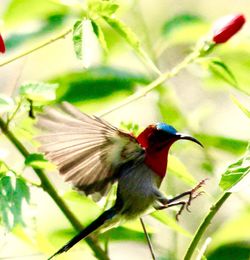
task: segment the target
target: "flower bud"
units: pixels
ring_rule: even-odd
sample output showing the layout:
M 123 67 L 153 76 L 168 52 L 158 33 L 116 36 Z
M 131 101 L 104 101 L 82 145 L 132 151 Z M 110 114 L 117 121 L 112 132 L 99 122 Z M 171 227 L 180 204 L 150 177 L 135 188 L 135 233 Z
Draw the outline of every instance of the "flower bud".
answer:
M 4 40 L 3 39 L 0 33 L 0 52 L 3 53 L 4 53 L 6 49 L 5 48 Z
M 223 17 L 216 22 L 213 28 L 213 42 L 217 44 L 224 43 L 226 42 L 240 30 L 244 24 L 246 20 L 243 14 L 238 14 L 236 15 L 231 15 Z

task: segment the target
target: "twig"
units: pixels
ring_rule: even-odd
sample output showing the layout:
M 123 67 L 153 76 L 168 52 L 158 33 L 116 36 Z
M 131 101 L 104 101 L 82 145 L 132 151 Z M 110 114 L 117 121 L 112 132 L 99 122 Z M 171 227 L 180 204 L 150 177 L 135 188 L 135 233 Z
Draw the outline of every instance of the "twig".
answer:
M 189 55 L 180 63 L 171 70 L 166 72 L 162 74 L 156 79 L 149 84 L 140 91 L 136 92 L 136 93 L 131 95 L 127 98 L 121 102 L 117 103 L 116 105 L 98 115 L 102 117 L 123 107 L 145 96 L 154 89 L 165 82 L 166 80 L 171 78 L 175 76 L 183 69 L 193 62 L 200 56 L 200 52 L 196 51 Z
M 211 222 L 211 221 L 223 204 L 228 198 L 231 194 L 230 192 L 225 192 L 217 202 L 211 207 L 209 212 L 207 216 L 206 216 L 197 230 L 192 240 L 184 257 L 184 260 L 190 260 L 200 240 L 207 228 Z
M 34 172 L 36 173 L 39 178 L 41 182 L 41 187 L 47 192 L 57 205 L 74 228 L 79 231 L 83 229 L 83 227 L 76 217 L 75 216 L 71 211 L 63 200 L 58 194 L 56 190 L 43 171 L 44 170 L 33 168 Z M 5 122 L 0 118 L 0 127 L 3 133 L 11 142 L 22 155 L 26 158 L 31 154 L 28 151 L 23 145 L 15 136 L 6 126 Z M 93 237 L 90 236 L 85 239 L 88 245 L 90 246 L 94 253 L 97 258 L 103 260 L 108 260 L 109 258 L 105 253 L 102 248 L 98 245 L 96 241 Z
M 150 238 L 148 234 L 143 220 L 141 216 L 140 218 L 140 221 L 145 235 L 149 249 L 153 260 L 156 260 L 155 254 L 153 248 L 152 244 L 150 240 Z
M 21 53 L 16 56 L 10 58 L 2 61 L 1 63 L 0 61 L 0 67 L 1 67 L 10 63 L 14 61 L 30 54 L 31 53 L 35 52 L 35 51 L 40 49 L 58 40 L 63 38 L 69 34 L 72 30 L 71 29 L 67 29 L 69 30 L 65 31 L 57 36 L 53 38 L 49 38 L 51 39 L 44 41 L 46 42 L 41 43 L 38 45 L 27 51 L 25 51 Z

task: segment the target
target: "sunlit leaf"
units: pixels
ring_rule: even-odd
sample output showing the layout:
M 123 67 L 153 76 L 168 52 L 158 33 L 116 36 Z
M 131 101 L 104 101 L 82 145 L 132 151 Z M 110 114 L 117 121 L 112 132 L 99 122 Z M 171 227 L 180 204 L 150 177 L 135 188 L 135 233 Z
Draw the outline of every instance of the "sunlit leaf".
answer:
M 59 83 L 59 87 L 57 90 L 57 97 L 58 101 L 65 100 L 72 102 L 78 102 L 83 101 L 85 102 L 91 100 L 95 101 L 101 98 L 114 96 L 117 92 L 125 92 L 129 94 L 133 92 L 134 88 L 137 84 L 145 84 L 149 82 L 148 78 L 144 75 L 117 68 L 107 67 L 92 67 L 87 70 L 79 72 L 74 72 L 67 74 L 65 74 L 52 80 Z
M 22 218 L 22 205 L 23 201 L 29 202 L 30 195 L 28 186 L 26 184 L 22 179 L 8 176 L 5 176 L 0 178 L 0 213 L 3 223 L 6 227 L 10 229 L 19 224 L 23 225 L 25 223 L 24 222 Z
M 175 176 L 180 179 L 187 184 L 191 186 L 195 185 L 197 182 L 196 180 L 188 170 L 184 164 L 176 157 L 171 155 L 169 155 L 169 159 L 168 168 L 169 173 Z
M 81 20 L 77 20 L 79 21 L 76 21 L 73 27 L 73 41 L 75 53 L 78 59 L 82 60 L 82 46 L 83 34 L 83 30 L 82 25 L 83 27 L 83 21 Z
M 57 15 L 63 15 L 67 13 L 68 13 L 69 9 L 68 7 L 55 1 L 51 0 L 36 1 L 32 0 L 12 0 L 8 5 L 3 16 L 5 25 L 6 26 L 10 27 L 19 26 L 26 22 L 44 19 L 50 16 Z
M 245 150 L 247 146 L 248 142 L 243 140 L 232 138 L 224 136 L 217 135 L 213 135 L 202 133 L 196 133 L 195 137 L 202 142 L 202 144 L 206 147 L 216 148 L 225 151 L 235 154 L 242 154 Z
M 77 58 L 82 61 L 83 64 L 85 68 L 88 68 L 91 64 L 94 59 L 94 56 L 90 50 L 96 50 L 95 46 L 96 47 L 98 48 L 99 46 L 97 42 L 97 38 L 100 42 L 100 38 L 96 37 L 94 30 L 93 23 L 91 20 L 87 19 L 83 19 L 82 21 L 78 21 L 74 24 L 73 29 L 73 41 L 75 53 Z M 101 37 L 100 33 L 102 32 L 98 31 L 99 35 L 99 37 Z M 102 37 L 101 39 L 104 40 Z
M 186 13 L 182 13 L 184 14 L 179 14 L 170 19 L 165 22 L 162 29 L 162 33 L 166 36 L 168 36 L 172 31 L 177 30 L 182 27 L 187 26 L 191 24 L 198 23 L 202 21 L 203 19 L 199 16 L 192 14 Z
M 232 86 L 236 88 L 239 88 L 237 81 L 232 71 L 225 63 L 218 59 L 213 58 L 211 59 L 206 59 L 208 62 L 208 68 L 214 75 L 223 80 Z
M 231 188 L 250 173 L 250 144 L 247 149 L 246 154 L 240 159 L 236 162 L 230 165 L 224 173 L 223 173 L 219 184 L 220 186 L 223 190 L 227 190 Z
M 12 110 L 14 106 L 14 102 L 12 98 L 9 97 L 2 94 L 0 96 L 0 114 L 11 111 Z
M 250 239 L 250 224 L 249 226 L 250 213 L 249 208 L 246 208 L 246 210 L 240 211 L 238 211 L 236 215 L 232 216 L 231 218 L 227 218 L 221 226 L 213 233 L 213 237 L 211 245 L 210 244 L 208 255 L 213 254 L 213 252 L 220 248 L 224 246 L 230 246 L 230 244 L 235 245 L 239 244 L 240 247 L 240 245 L 244 246 L 244 244 L 247 244 Z M 242 258 L 245 259 L 247 258 Z
M 116 3 L 117 1 L 112 0 L 108 1 L 102 0 L 89 0 L 88 3 L 88 8 L 92 15 L 106 16 L 110 16 L 116 12 L 116 11 L 119 7 L 120 6 Z
M 241 103 L 233 96 L 231 96 L 231 98 L 233 101 L 240 109 L 249 119 L 250 117 L 250 110 L 249 110 Z
M 41 82 L 29 82 L 21 85 L 19 89 L 19 94 L 33 101 L 44 102 L 51 101 L 55 99 L 56 97 L 56 89 L 58 88 L 58 84 L 52 84 Z
M 124 23 L 120 20 L 114 17 L 103 16 L 104 20 L 118 33 L 127 41 L 129 45 L 137 51 L 141 48 L 140 45 L 140 43 L 135 33 Z
M 98 39 L 101 46 L 106 53 L 108 49 L 107 50 L 107 45 L 103 31 L 101 27 L 97 21 L 91 20 L 92 25 L 93 29 L 94 32 Z
M 181 226 L 179 225 L 175 219 L 169 216 L 166 212 L 162 211 L 158 210 L 160 211 L 156 211 L 150 214 L 152 217 L 159 221 L 163 224 L 179 233 L 180 233 L 185 236 L 190 237 L 191 237 L 191 234 Z
M 25 165 L 28 166 L 38 169 L 44 169 L 51 170 L 55 169 L 55 166 L 50 163 L 49 161 L 44 158 L 43 154 L 32 153 L 34 154 L 30 154 L 27 158 L 26 156 L 25 163 Z

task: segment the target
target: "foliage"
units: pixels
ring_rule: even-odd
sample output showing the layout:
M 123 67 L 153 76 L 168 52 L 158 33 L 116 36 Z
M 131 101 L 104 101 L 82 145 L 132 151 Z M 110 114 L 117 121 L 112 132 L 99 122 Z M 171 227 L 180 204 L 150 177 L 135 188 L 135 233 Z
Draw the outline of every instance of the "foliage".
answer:
M 39 1 L 29 0 L 11 0 L 3 13 L 4 26 L 7 31 L 5 41 L 8 56 L 0 62 L 1 66 L 27 55 L 30 49 L 39 55 L 28 57 L 31 67 L 24 58 L 23 66 L 29 73 L 24 78 L 29 78 L 33 81 L 22 81 L 22 67 L 16 75 L 11 67 L 12 83 L 16 80 L 18 90 L 11 96 L 0 94 L 0 224 L 37 251 L 49 254 L 73 236 L 75 231 L 88 224 L 114 200 L 115 188 L 98 203 L 74 191 L 65 192 L 57 176 L 49 173 L 57 169 L 38 152 L 35 138 L 39 133 L 35 128 L 36 116 L 49 104 L 57 105 L 63 101 L 68 101 L 91 113 L 108 115 L 107 120 L 136 135 L 147 125 L 155 121 L 164 121 L 174 126 L 181 132 L 188 132 L 204 144 L 204 150 L 183 142 L 172 147 L 168 165 L 168 176 L 162 186 L 162 191 L 173 196 L 194 187 L 199 180 L 209 176 L 210 180 L 205 188 L 206 194 L 192 203 L 190 217 L 184 211 L 177 223 L 171 211 L 154 211 L 146 218 L 147 228 L 158 258 L 165 259 L 170 255 L 174 259 L 182 259 L 189 240 L 196 243 L 195 250 L 203 253 L 203 259 L 226 259 L 236 252 L 236 259 L 245 260 L 249 254 L 249 200 L 245 193 L 249 187 L 249 123 L 250 111 L 246 104 L 249 100 L 249 72 L 250 65 L 249 38 L 239 34 L 226 44 L 218 46 L 211 42 L 211 18 L 201 13 L 172 11 L 155 9 L 160 17 L 153 22 L 145 12 L 152 13 L 147 3 L 143 0 L 145 11 L 137 1 L 130 2 L 97 0 L 80 1 L 50 0 Z M 106 254 L 112 255 L 110 244 L 120 242 L 146 243 L 139 221 L 135 220 L 86 240 L 97 258 L 104 259 Z M 207 216 L 211 217 L 212 228 L 208 233 L 201 231 L 204 238 L 211 237 L 211 244 L 203 250 L 194 231 L 198 223 L 205 224 Z M 74 259 L 90 255 L 88 247 L 82 242 L 77 251 L 67 253 Z M 158 244 L 154 234 L 161 234 L 168 233 L 169 240 Z M 26 216 L 32 213 L 32 207 L 36 207 L 35 228 Z M 20 158 L 3 136 L 7 137 L 24 158 Z M 98 44 L 100 55 L 91 52 L 95 40 Z M 59 48 L 51 50 L 48 45 L 58 39 Z M 184 245 L 182 250 L 170 241 Z M 107 112 L 101 113 L 101 109 L 112 108 Z M 231 203 L 226 201 L 229 196 L 234 198 Z M 14 86 L 6 89 L 9 95 Z M 70 27 L 72 36 L 66 37 Z M 218 209 L 225 213 L 217 215 Z M 102 249 L 101 243 L 105 244 L 106 250 Z M 40 185 L 35 184 L 38 177 Z M 221 196 L 217 202 L 214 197 Z M 2 73 L 7 78 L 9 73 Z M 98 62 L 94 62 L 95 54 Z M 175 80 L 165 81 L 175 77 Z M 27 205 L 31 199 L 32 205 Z M 48 194 L 52 201 L 48 201 Z

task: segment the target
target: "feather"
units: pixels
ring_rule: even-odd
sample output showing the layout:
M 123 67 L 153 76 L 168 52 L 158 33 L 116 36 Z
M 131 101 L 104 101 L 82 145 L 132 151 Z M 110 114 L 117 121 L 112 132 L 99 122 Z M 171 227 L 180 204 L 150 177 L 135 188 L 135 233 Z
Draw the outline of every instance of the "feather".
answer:
M 47 132 L 36 138 L 41 144 L 39 150 L 45 154 L 46 158 L 50 160 L 57 165 L 59 171 L 64 177 L 66 181 L 70 181 L 77 190 L 82 191 L 87 195 L 97 193 L 104 195 L 108 192 L 111 186 L 119 177 L 119 167 L 123 164 L 130 160 L 135 159 L 141 155 L 143 150 L 134 137 L 130 134 L 116 128 L 104 120 L 94 116 L 90 116 L 80 111 L 76 108 L 65 101 L 60 107 L 61 111 L 54 108 L 46 108 L 45 113 L 38 116 L 37 127 Z

